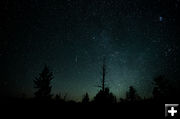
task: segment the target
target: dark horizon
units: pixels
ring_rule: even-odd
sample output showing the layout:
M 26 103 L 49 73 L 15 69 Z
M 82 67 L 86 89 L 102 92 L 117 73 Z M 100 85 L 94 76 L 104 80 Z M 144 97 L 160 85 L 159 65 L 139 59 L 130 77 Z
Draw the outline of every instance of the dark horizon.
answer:
M 174 84 L 180 80 L 180 32 L 179 16 L 180 12 L 180 0 L 125 0 L 121 1 L 117 0 L 88 1 L 80 0 L 39 0 L 23 1 L 25 0 L 11 1 L 5 0 L 0 2 L 0 34 L 0 92 L 1 96 L 22 96 L 23 93 L 29 97 L 33 97 L 35 91 L 33 81 L 43 69 L 45 63 L 55 75 L 52 81 L 52 94 L 56 94 L 61 93 L 68 96 L 69 99 L 80 101 L 87 91 L 91 99 L 101 90 L 97 87 L 101 80 L 102 65 L 104 55 L 106 58 L 106 67 L 107 73 L 106 77 L 107 85 L 112 93 L 118 97 L 124 98 L 130 86 L 133 86 L 141 97 L 152 97 L 153 84 L 152 83 L 155 77 L 162 75 Z

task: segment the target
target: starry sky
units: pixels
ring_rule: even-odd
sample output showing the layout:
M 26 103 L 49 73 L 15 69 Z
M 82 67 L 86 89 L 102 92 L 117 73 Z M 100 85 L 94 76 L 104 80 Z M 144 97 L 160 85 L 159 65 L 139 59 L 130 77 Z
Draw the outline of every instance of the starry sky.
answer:
M 103 59 L 104 55 L 106 58 L 107 73 L 106 78 L 106 84 L 117 97 L 123 97 L 129 86 L 133 85 L 141 96 L 150 97 L 152 90 L 152 79 L 161 74 L 172 80 L 179 79 L 180 49 L 179 50 L 180 40 L 179 25 L 180 4 L 180 0 L 16 0 L 12 1 L 6 0 L 1 0 L 0 5 L 0 75 L 0 95 L 21 96 L 23 93 L 30 97 L 33 96 L 34 91 L 33 84 L 33 80 L 42 70 L 46 63 L 54 73 L 54 79 L 52 82 L 52 94 L 61 93 L 68 96 L 69 99 L 80 100 L 83 94 L 88 92 L 91 98 L 100 90 L 96 87 L 100 84 Z

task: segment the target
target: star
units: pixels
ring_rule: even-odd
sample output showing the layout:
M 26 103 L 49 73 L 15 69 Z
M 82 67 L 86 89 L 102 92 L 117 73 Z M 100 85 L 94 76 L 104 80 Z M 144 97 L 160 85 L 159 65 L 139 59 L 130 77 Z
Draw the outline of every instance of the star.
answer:
M 160 23 L 161 22 L 165 19 L 161 16 L 159 18 Z

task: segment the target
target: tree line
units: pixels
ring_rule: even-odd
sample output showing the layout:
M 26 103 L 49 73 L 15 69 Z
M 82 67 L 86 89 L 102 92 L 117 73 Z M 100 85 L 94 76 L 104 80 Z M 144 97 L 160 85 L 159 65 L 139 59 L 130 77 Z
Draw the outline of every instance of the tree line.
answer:
M 154 87 L 153 86 L 152 97 L 146 98 L 141 98 L 137 91 L 133 86 L 130 86 L 128 92 L 127 90 L 125 98 L 116 99 L 118 98 L 111 92 L 110 91 L 109 87 L 106 86 L 106 82 L 105 78 L 106 74 L 106 69 L 105 60 L 103 61 L 102 70 L 102 77 L 100 85 L 97 86 L 100 88 L 100 89 L 94 97 L 93 100 L 90 100 L 89 95 L 87 92 L 83 95 L 81 103 L 84 104 L 89 104 L 91 103 L 96 104 L 96 103 L 100 104 L 107 103 L 111 104 L 122 103 L 133 103 L 145 101 L 161 102 L 172 101 L 177 101 L 179 100 L 178 96 L 180 91 L 178 85 L 179 85 L 179 81 L 178 80 L 176 85 L 171 82 L 171 81 L 166 79 L 165 77 L 161 75 L 154 78 L 152 82 Z M 40 100 L 54 100 L 60 103 L 66 103 L 66 96 L 67 95 L 63 96 L 60 94 L 56 94 L 54 98 L 52 94 L 51 93 L 51 87 L 52 89 L 51 82 L 54 78 L 52 70 L 51 72 L 46 64 L 44 67 L 44 68 L 37 78 L 36 77 L 33 81 L 34 83 L 34 87 L 36 90 L 34 94 L 35 95 L 35 99 Z M 74 102 L 75 104 L 75 100 L 70 102 Z

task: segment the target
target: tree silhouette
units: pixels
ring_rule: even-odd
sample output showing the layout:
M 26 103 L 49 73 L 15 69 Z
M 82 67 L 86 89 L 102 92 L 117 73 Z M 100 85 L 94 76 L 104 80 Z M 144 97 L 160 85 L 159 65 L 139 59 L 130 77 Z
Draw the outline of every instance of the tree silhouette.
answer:
M 83 97 L 82 100 L 83 105 L 84 104 L 88 104 L 89 102 L 89 96 L 87 92 Z
M 101 85 L 97 87 L 100 87 L 101 88 L 99 92 L 98 92 L 94 98 L 94 102 L 97 103 L 116 103 L 116 98 L 113 94 L 113 92 L 112 94 L 107 86 L 106 88 L 106 82 L 105 77 L 107 72 L 106 71 L 106 66 L 105 59 L 106 61 L 105 56 L 103 60 L 102 71 L 102 76 Z
M 51 72 L 50 71 L 47 65 L 45 65 L 44 69 L 42 71 L 39 75 L 39 77 L 35 77 L 35 80 L 33 80 L 35 85 L 34 88 L 35 88 L 38 90 L 34 93 L 36 98 L 41 99 L 50 99 L 52 95 L 51 94 L 51 90 L 52 86 L 50 85 L 51 81 L 53 78 L 53 73 Z
M 105 86 L 106 80 L 105 82 L 105 77 L 107 72 L 106 71 L 106 66 L 105 62 L 106 60 L 104 56 L 103 60 L 102 71 L 102 76 L 101 85 L 97 86 L 100 87 L 103 92 L 104 92 L 106 87 Z
M 114 94 L 109 91 L 109 88 L 105 88 L 105 91 L 101 90 L 98 92 L 94 98 L 94 102 L 100 104 L 106 103 L 111 104 L 112 103 L 116 103 L 116 97 L 113 95 Z
M 59 93 L 55 95 L 55 100 L 57 103 L 61 103 L 62 104 L 66 102 L 66 100 L 67 94 L 63 95 L 60 93 Z
M 134 102 L 139 100 L 140 98 L 140 97 L 137 93 L 137 92 L 133 86 L 131 86 L 130 85 L 129 90 L 130 91 L 126 92 L 126 101 L 130 102 Z

